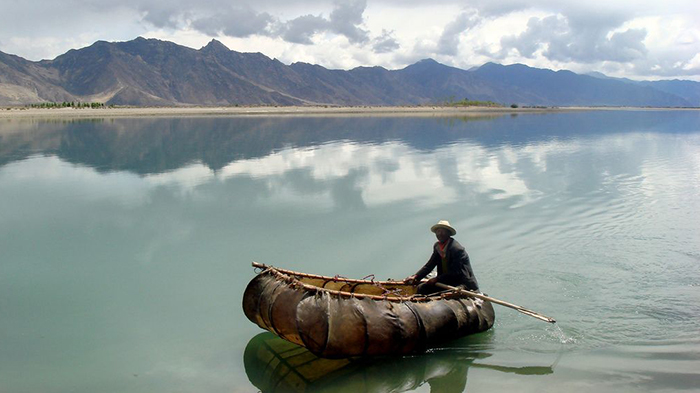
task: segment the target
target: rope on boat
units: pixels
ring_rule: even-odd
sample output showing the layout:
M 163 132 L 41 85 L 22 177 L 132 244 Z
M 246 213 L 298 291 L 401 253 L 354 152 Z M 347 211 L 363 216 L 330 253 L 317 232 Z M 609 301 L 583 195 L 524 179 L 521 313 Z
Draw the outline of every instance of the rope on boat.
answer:
M 271 274 L 294 288 L 303 288 L 316 293 L 323 292 L 340 297 L 361 299 L 384 300 L 403 303 L 406 302 L 426 302 L 438 299 L 445 299 L 449 297 L 460 298 L 465 297 L 458 291 L 450 292 L 432 295 L 415 294 L 410 296 L 401 296 L 399 288 L 391 290 L 386 288 L 381 284 L 394 285 L 402 283 L 395 281 L 373 281 L 344 278 L 340 279 L 338 275 L 331 277 L 291 271 L 253 262 L 254 267 L 262 270 L 259 274 Z M 329 289 L 307 284 L 302 282 L 297 277 L 304 277 L 317 279 L 321 279 L 325 281 L 343 281 L 348 283 L 352 283 L 373 285 L 386 292 L 381 295 L 374 295 L 359 293 L 342 291 Z
M 277 268 L 269 267 L 259 274 L 271 274 L 295 288 L 299 288 L 300 287 L 315 292 L 315 293 L 324 292 L 340 297 L 364 299 L 366 298 L 376 300 L 384 300 L 400 302 L 409 301 L 416 301 L 410 297 L 397 296 L 393 297 L 373 295 L 341 291 L 318 287 L 313 285 L 306 284 L 291 276 L 281 272 Z

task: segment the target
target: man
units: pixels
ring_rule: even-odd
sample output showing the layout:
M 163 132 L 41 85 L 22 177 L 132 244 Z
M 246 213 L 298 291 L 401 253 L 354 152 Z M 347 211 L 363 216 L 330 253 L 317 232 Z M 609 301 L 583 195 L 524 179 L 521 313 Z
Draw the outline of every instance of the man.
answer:
M 437 276 L 418 286 L 418 293 L 423 294 L 428 294 L 444 290 L 434 285 L 437 283 L 441 283 L 474 291 L 479 291 L 478 284 L 471 267 L 469 257 L 463 246 L 451 237 L 456 234 L 456 230 L 445 220 L 441 220 L 431 227 L 431 231 L 435 234 L 438 241 L 433 245 L 433 252 L 428 262 L 414 275 L 408 277 L 403 281 L 408 284 L 414 284 L 418 283 L 437 266 Z

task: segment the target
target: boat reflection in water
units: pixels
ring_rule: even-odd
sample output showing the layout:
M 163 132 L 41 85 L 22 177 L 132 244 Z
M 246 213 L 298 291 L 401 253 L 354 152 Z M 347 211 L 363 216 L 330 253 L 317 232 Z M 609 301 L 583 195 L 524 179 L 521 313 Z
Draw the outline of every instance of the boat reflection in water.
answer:
M 543 375 L 553 373 L 553 367 L 506 367 L 473 362 L 477 360 L 489 357 L 490 353 L 454 348 L 448 348 L 427 353 L 419 356 L 397 357 L 334 359 L 319 358 L 304 348 L 284 340 L 266 331 L 254 337 L 249 342 L 244 353 L 244 363 L 246 372 L 250 382 L 264 393 L 301 392 L 403 392 L 415 390 L 427 382 L 431 392 L 463 392 L 466 388 L 468 368 L 472 367 L 483 368 L 525 375 Z

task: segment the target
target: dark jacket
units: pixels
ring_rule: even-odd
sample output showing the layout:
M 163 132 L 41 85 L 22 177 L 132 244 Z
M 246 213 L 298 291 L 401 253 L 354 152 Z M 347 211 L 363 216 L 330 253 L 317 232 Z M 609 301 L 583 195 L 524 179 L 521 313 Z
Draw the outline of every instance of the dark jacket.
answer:
M 437 266 L 437 274 L 438 282 L 453 286 L 458 286 L 462 285 L 469 290 L 478 290 L 478 284 L 471 267 L 469 257 L 465 249 L 455 239 L 450 238 L 446 247 L 447 267 L 447 271 L 443 271 L 442 258 L 438 251 L 438 241 L 433 245 L 433 253 L 428 261 L 416 274 L 416 279 L 421 280 Z

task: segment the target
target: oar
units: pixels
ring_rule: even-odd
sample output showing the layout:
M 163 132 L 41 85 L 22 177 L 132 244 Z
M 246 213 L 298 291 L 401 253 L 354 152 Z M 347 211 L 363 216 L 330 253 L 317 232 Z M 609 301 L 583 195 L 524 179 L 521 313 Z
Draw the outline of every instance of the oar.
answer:
M 435 283 L 435 286 L 441 288 L 459 292 L 473 297 L 489 301 L 496 304 L 511 308 L 526 315 L 533 317 L 546 322 L 552 323 L 556 323 L 555 319 L 546 316 L 520 306 L 503 301 L 481 294 L 459 288 L 447 285 L 440 283 Z

